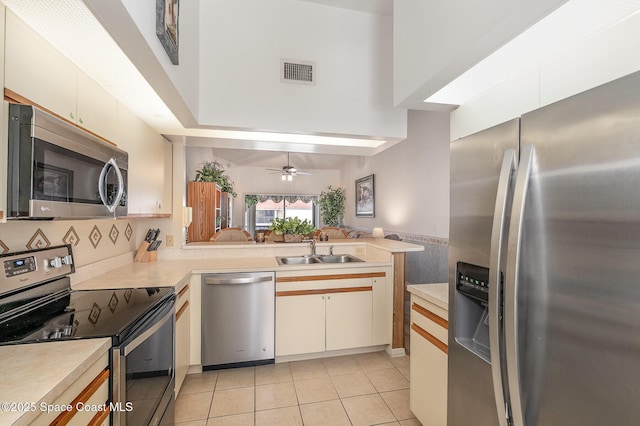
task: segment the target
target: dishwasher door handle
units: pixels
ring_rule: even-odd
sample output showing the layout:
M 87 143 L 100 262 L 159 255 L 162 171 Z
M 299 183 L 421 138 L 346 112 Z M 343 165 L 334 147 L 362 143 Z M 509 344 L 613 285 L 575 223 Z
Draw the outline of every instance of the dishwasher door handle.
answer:
M 202 282 L 207 285 L 242 284 L 250 284 L 264 282 L 271 282 L 273 279 L 272 274 L 267 276 L 237 277 L 232 278 L 226 277 L 205 277 Z

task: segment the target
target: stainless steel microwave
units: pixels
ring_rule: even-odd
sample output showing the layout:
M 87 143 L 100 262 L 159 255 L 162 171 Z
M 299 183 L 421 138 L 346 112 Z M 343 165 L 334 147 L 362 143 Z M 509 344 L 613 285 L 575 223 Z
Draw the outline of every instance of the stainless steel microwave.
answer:
M 127 185 L 128 153 L 71 124 L 57 118 L 33 106 L 9 103 L 8 140 L 7 219 L 53 219 L 118 217 L 127 216 Z

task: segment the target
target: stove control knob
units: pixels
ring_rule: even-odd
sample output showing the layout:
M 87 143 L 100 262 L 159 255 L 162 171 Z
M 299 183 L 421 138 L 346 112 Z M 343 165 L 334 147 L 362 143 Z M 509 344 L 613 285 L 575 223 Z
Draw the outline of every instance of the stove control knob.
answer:
M 72 335 L 72 333 L 73 327 L 70 325 L 66 325 L 63 330 L 63 335 L 66 337 L 68 337 Z
M 59 268 L 63 266 L 62 259 L 59 257 L 54 257 L 54 258 L 49 260 L 49 267 L 54 268 Z
M 62 333 L 61 329 L 56 329 L 58 330 L 53 331 L 51 335 L 50 336 L 51 339 L 58 339 L 62 337 Z

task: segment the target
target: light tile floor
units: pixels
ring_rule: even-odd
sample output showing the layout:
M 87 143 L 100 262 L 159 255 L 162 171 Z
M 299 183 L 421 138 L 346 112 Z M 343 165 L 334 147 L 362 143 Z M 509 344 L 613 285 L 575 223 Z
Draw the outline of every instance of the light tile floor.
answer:
M 401 425 L 421 426 L 409 408 L 409 357 L 391 358 L 384 352 L 370 353 L 227 370 L 211 371 L 187 376 L 177 399 L 175 420 L 177 426 L 219 426 L 270 425 L 285 426 L 291 425 L 320 426 Z

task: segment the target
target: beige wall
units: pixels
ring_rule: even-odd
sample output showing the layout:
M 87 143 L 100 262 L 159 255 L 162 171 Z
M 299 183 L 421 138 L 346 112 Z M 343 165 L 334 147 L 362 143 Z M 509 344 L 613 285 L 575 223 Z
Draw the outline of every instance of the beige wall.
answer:
M 368 229 L 381 226 L 386 231 L 442 238 L 448 238 L 449 230 L 449 113 L 417 111 L 410 110 L 408 116 L 408 139 L 372 157 L 357 157 L 347 163 L 342 170 L 342 186 L 346 189 L 347 201 L 344 224 L 350 227 Z M 375 218 L 355 218 L 355 180 L 370 175 L 375 174 Z

